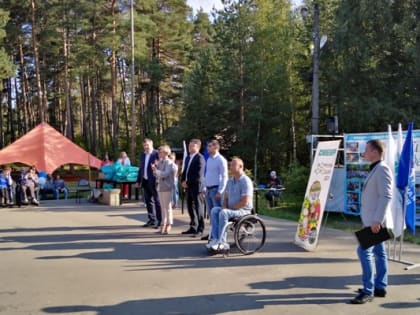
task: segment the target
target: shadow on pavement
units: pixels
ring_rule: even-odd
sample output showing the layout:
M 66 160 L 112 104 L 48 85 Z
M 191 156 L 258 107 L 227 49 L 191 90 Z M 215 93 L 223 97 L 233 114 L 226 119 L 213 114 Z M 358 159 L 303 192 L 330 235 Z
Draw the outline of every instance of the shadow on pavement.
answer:
M 310 305 L 312 304 L 321 305 L 342 303 L 350 298 L 349 294 L 335 293 L 295 294 L 279 295 L 258 295 L 250 293 L 229 293 L 225 294 L 219 294 L 195 296 L 166 298 L 160 299 L 151 299 L 128 301 L 113 305 L 96 306 L 82 305 L 60 306 L 48 307 L 41 310 L 47 313 L 54 314 L 76 313 L 79 312 L 94 312 L 98 315 L 133 314 L 153 314 L 206 315 L 219 314 L 263 309 L 268 305 Z M 200 309 L 192 310 L 192 305 L 201 305 Z

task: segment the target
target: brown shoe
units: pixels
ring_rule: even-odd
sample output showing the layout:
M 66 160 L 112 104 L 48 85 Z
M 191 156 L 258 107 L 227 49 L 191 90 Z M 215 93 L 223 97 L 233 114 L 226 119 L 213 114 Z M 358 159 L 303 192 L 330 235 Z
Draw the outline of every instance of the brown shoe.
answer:
M 165 234 L 169 234 L 169 233 L 171 229 L 171 225 L 169 223 L 166 227 L 165 232 Z

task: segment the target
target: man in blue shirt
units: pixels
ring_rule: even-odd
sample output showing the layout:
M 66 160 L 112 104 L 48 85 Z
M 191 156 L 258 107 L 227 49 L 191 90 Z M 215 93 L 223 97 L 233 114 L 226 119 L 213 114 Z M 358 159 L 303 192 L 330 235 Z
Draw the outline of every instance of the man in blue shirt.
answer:
M 67 200 L 68 194 L 68 190 L 63 179 L 61 179 L 60 174 L 59 176 L 57 173 L 56 178 L 54 181 L 54 197 L 57 201 L 59 199 L 59 195 L 61 191 L 62 192 L 64 196 L 64 199 Z
M 211 211 L 211 241 L 205 246 L 209 249 L 216 251 L 229 249 L 229 245 L 226 241 L 226 231 L 222 236 L 223 228 L 228 222 L 230 218 L 238 217 L 250 214 L 253 207 L 253 185 L 251 180 L 244 172 L 244 165 L 242 160 L 236 157 L 231 160 L 230 169 L 232 176 L 228 181 L 223 201 L 223 207 L 214 207 Z
M 227 166 L 227 162 L 225 158 L 219 153 L 220 145 L 217 140 L 213 140 L 208 143 L 208 147 L 209 156 L 206 163 L 204 193 L 206 202 L 207 210 L 210 214 L 212 208 L 217 207 L 221 207 L 221 202 L 226 186 L 228 175 Z M 208 240 L 209 235 L 201 237 L 204 240 Z

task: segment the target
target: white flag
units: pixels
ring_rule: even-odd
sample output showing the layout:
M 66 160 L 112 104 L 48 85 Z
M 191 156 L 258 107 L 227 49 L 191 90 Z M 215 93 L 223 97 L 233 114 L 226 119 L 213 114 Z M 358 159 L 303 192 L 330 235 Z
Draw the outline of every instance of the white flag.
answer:
M 184 172 L 185 164 L 186 157 L 188 156 L 187 145 L 186 147 L 186 142 L 184 139 L 183 144 L 183 158 L 181 172 Z
M 403 218 L 402 199 L 397 187 L 396 186 L 396 163 L 399 159 L 398 149 L 393 137 L 391 127 L 389 124 L 388 129 L 388 135 L 385 156 L 385 163 L 389 166 L 392 173 L 392 199 L 390 203 L 386 212 L 386 226 L 393 230 L 394 238 L 398 237 L 402 234 Z

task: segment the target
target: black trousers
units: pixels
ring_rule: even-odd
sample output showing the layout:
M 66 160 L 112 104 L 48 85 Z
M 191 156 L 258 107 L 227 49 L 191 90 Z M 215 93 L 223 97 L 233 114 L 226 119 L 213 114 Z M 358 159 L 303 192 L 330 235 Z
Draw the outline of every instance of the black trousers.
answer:
M 188 211 L 190 218 L 190 226 L 197 232 L 203 232 L 205 227 L 204 218 L 204 202 L 201 197 L 199 192 L 194 189 L 186 189 L 187 205 Z
M 160 225 L 162 218 L 162 212 L 160 202 L 157 191 L 155 182 L 154 181 L 142 179 L 142 186 L 144 193 L 144 197 L 146 205 L 148 216 L 148 220 Z

